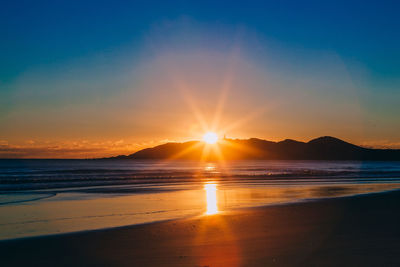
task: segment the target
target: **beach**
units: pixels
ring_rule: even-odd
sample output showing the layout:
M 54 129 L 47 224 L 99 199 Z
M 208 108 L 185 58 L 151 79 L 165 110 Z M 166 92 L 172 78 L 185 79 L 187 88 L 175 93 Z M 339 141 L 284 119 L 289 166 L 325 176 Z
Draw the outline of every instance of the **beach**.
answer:
M 387 192 L 366 194 L 348 197 L 315 200 L 307 202 L 242 209 L 190 218 L 108 229 L 67 234 L 0 241 L 1 266 L 399 266 L 400 262 L 400 215 L 399 210 L 400 190 Z
M 2 2 L 0 15 L 0 267 L 81 267 L 150 267 L 329 266 L 400 266 L 400 15 L 400 1 L 250 1 L 85 1 L 6 1 Z

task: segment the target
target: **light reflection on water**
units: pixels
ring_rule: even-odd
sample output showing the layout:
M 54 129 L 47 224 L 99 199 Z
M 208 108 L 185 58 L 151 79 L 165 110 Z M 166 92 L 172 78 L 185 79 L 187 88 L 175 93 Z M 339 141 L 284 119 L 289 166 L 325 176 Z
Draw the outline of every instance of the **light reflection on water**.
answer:
M 217 190 L 217 184 L 215 183 L 206 183 L 204 186 L 204 188 L 206 192 L 206 213 L 204 214 L 210 215 L 218 213 Z
M 281 203 L 294 202 L 306 199 L 311 199 L 327 197 L 334 197 L 381 191 L 400 188 L 400 184 L 333 184 L 327 185 L 311 184 L 271 185 L 249 184 L 229 184 L 219 181 L 211 180 L 211 181 L 194 185 L 177 185 L 166 190 L 144 191 L 147 193 L 123 193 L 122 189 L 129 189 L 129 187 L 113 188 L 120 190 L 113 194 L 77 192 L 61 192 L 36 201 L 32 193 L 21 196 L 5 195 L 3 203 L 11 202 L 6 199 L 13 200 L 14 204 L 0 205 L 0 239 L 21 237 L 70 232 L 144 223 L 201 215 L 201 214 L 210 215 L 234 209 Z M 14 202 L 18 200 L 22 201 L 18 203 Z

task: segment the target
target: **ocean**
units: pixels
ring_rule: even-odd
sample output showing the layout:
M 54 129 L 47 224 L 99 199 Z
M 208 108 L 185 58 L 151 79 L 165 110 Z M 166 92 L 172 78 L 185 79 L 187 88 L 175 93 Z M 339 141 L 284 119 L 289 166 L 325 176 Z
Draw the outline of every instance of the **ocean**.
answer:
M 0 239 L 7 239 L 90 230 L 195 216 L 204 216 L 244 208 L 266 205 L 273 205 L 331 197 L 348 196 L 396 189 L 400 187 L 400 162 L 305 161 L 267 161 L 263 160 L 216 162 L 133 160 L 0 160 Z

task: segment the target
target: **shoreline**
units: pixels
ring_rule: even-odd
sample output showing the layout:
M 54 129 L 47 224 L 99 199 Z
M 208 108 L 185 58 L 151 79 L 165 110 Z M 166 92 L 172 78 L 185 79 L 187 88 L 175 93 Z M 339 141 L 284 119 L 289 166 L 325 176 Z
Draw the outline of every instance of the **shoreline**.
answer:
M 390 266 L 400 263 L 400 256 L 396 256 L 400 248 L 400 231 L 397 226 L 400 222 L 399 208 L 400 198 L 400 189 L 390 191 L 349 196 L 319 199 L 305 201 L 239 209 L 213 215 L 169 220 L 110 228 L 42 236 L 11 239 L 0 241 L 0 255 L 5 266 L 19 266 L 31 264 L 45 266 L 60 264 L 59 257 L 63 258 L 62 266 L 74 265 L 159 266 L 221 266 L 225 265 L 232 266 L 248 265 L 261 266 L 268 264 L 279 266 L 312 263 L 323 265 L 345 264 L 350 259 L 351 264 L 363 264 L 369 266 L 374 262 L 386 263 Z M 295 262 L 305 254 L 303 244 L 310 248 L 312 253 L 306 261 Z M 357 254 L 345 252 L 340 246 L 358 250 Z M 345 253 L 346 260 L 329 256 Z M 383 246 L 387 249 L 373 250 L 374 244 Z M 24 259 L 17 257 L 22 248 L 24 253 Z M 327 248 L 339 243 L 334 252 Z M 328 243 L 324 242 L 324 238 L 331 239 Z M 316 241 L 320 246 L 313 246 Z M 214 248 L 209 250 L 205 247 Z
M 356 193 L 352 195 L 322 197 L 308 198 L 279 202 L 264 204 L 260 204 L 252 206 L 242 207 L 238 207 L 218 212 L 218 215 L 225 215 L 234 214 L 238 212 L 243 212 L 274 207 L 288 206 L 308 203 L 319 202 L 327 201 L 337 199 L 354 198 L 361 197 L 378 194 L 385 194 L 398 191 L 400 195 L 400 188 L 394 188 L 381 191 L 360 193 Z M 80 234 L 105 231 L 116 230 L 133 227 L 166 222 L 184 220 L 199 218 L 205 216 L 209 216 L 204 213 L 194 215 L 188 215 L 167 219 L 163 219 L 145 222 L 124 225 L 82 230 L 58 233 L 18 237 L 14 238 L 0 239 L 0 243 L 9 241 L 42 238 Z M 23 200 L 22 202 L 29 202 L 33 200 Z

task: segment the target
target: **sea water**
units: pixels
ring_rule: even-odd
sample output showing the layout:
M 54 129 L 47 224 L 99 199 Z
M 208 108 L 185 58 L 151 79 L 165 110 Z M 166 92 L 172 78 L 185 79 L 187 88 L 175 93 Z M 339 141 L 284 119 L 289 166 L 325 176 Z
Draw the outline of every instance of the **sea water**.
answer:
M 8 239 L 97 229 L 153 222 L 163 220 L 195 216 L 210 216 L 217 213 L 227 212 L 240 208 L 304 201 L 320 198 L 345 196 L 396 189 L 400 187 L 400 162 L 307 161 L 240 161 L 218 162 L 131 160 L 0 160 L 0 239 Z

